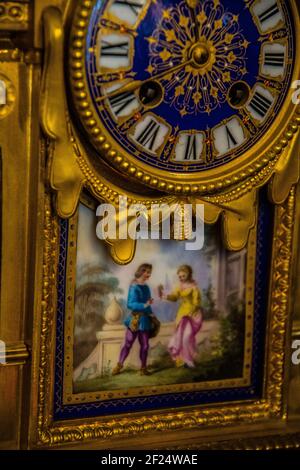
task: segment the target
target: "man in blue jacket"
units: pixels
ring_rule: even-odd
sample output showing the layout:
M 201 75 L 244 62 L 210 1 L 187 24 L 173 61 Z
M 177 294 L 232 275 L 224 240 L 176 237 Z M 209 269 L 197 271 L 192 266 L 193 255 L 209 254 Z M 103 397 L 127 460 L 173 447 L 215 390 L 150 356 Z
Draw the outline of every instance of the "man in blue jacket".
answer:
M 116 375 L 120 373 L 123 367 L 124 363 L 137 337 L 140 344 L 141 375 L 150 375 L 150 373 L 147 369 L 147 359 L 149 347 L 149 340 L 153 327 L 153 312 L 151 306 L 153 302 L 150 289 L 147 282 L 152 273 L 152 264 L 143 264 L 136 270 L 135 277 L 130 286 L 128 294 L 127 306 L 131 311 L 130 315 L 125 319 L 124 323 L 127 328 L 125 338 L 125 342 L 121 350 L 118 365 L 112 370 L 112 375 Z

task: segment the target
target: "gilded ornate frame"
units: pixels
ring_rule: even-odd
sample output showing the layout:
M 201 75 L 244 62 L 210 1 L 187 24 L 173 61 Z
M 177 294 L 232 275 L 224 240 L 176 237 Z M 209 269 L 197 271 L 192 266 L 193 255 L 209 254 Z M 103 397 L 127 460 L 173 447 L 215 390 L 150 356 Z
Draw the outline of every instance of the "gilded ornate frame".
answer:
M 45 194 L 45 203 L 42 297 L 39 303 L 33 350 L 37 351 L 34 360 L 35 366 L 32 378 L 35 390 L 33 397 L 32 445 L 40 447 L 49 447 L 65 444 L 87 443 L 94 440 L 100 446 L 120 444 L 120 439 L 129 438 L 138 435 L 144 439 L 156 432 L 167 431 L 172 437 L 172 431 L 210 432 L 217 426 L 232 428 L 237 425 L 245 425 L 249 431 L 262 422 L 265 428 L 281 427 L 287 420 L 287 411 L 285 383 L 285 365 L 287 358 L 287 336 L 289 320 L 293 233 L 295 209 L 295 188 L 292 189 L 286 202 L 275 209 L 274 238 L 272 252 L 272 273 L 270 281 L 270 292 L 265 366 L 264 371 L 264 392 L 262 398 L 254 401 L 240 402 L 165 410 L 157 412 L 132 413 L 124 415 L 114 415 L 109 417 L 93 418 L 87 420 L 53 421 L 53 396 L 54 374 L 56 290 L 57 283 L 56 272 L 58 257 L 58 219 L 53 210 L 49 194 Z

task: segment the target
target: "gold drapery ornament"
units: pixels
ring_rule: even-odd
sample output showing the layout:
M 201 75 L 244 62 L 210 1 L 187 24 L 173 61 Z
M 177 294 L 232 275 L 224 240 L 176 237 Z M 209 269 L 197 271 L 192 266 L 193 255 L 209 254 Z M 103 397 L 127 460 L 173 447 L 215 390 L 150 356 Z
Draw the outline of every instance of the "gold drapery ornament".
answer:
M 80 195 L 84 179 L 76 160 L 69 130 L 66 100 L 64 74 L 64 35 L 61 12 L 56 7 L 48 7 L 43 13 L 45 37 L 45 63 L 42 84 L 41 106 L 40 113 L 42 127 L 46 135 L 51 141 L 49 176 L 51 187 L 56 191 L 57 199 L 57 212 L 62 217 L 68 217 L 75 212 Z

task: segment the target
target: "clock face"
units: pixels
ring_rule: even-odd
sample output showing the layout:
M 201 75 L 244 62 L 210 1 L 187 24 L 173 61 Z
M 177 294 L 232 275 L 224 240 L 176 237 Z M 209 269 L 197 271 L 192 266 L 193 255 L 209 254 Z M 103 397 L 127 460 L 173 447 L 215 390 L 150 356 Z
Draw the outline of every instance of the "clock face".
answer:
M 217 169 L 237 159 L 256 146 L 275 121 L 287 97 L 294 71 L 295 57 L 295 40 L 292 9 L 287 1 L 273 0 L 97 0 L 90 11 L 85 44 L 85 60 L 84 71 L 91 111 L 87 110 L 84 125 L 88 131 L 96 124 L 95 137 L 100 130 L 108 143 L 106 157 L 113 162 L 115 155 L 143 170 L 148 169 L 161 177 L 199 175 L 208 170 Z

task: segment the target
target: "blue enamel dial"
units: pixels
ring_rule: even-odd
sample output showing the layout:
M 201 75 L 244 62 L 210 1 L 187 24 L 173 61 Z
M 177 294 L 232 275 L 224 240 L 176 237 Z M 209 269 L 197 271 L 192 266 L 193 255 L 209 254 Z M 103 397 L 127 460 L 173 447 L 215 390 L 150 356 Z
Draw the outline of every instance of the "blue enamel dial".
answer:
M 105 133 L 122 155 L 122 151 L 137 162 L 171 173 L 196 173 L 221 166 L 241 156 L 261 139 L 276 118 L 286 98 L 291 82 L 295 57 L 295 42 L 294 29 L 289 2 L 276 0 L 97 0 L 94 5 L 90 20 L 86 42 L 85 61 L 86 73 L 91 99 L 99 122 Z

